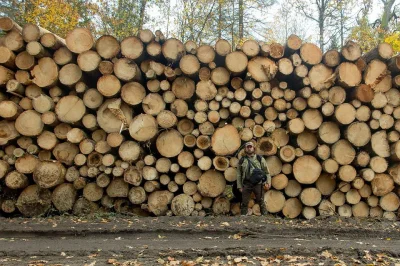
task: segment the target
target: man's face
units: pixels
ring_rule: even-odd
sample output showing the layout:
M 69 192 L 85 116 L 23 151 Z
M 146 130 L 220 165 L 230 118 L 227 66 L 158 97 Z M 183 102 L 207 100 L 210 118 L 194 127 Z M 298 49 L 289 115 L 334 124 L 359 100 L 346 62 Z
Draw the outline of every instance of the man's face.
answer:
M 245 151 L 248 155 L 250 155 L 254 154 L 255 150 L 253 145 L 247 145 L 246 144 Z

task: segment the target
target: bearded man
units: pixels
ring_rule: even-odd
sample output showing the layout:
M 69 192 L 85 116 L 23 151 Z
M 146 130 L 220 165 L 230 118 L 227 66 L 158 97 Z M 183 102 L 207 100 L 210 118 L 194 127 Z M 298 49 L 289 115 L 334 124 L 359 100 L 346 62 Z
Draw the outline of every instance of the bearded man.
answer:
M 261 214 L 266 216 L 267 212 L 264 200 L 264 187 L 267 191 L 271 186 L 271 178 L 265 158 L 261 156 L 256 154 L 255 147 L 253 142 L 250 141 L 245 144 L 245 154 L 240 160 L 237 169 L 237 187 L 242 194 L 241 215 L 247 215 L 248 211 L 248 205 L 252 192 L 254 192 L 256 199 L 256 203 L 259 204 L 261 213 Z M 251 176 L 256 169 L 260 169 L 264 172 L 266 176 L 266 180 L 259 181 L 258 183 L 250 182 Z

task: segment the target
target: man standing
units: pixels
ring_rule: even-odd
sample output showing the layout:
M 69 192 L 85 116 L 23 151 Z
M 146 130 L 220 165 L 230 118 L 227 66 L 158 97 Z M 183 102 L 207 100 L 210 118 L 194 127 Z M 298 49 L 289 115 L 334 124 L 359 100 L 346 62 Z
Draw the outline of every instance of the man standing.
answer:
M 250 183 L 249 180 L 251 174 L 255 168 L 261 169 L 265 171 L 267 178 L 265 185 L 267 191 L 271 185 L 271 177 L 269 173 L 266 161 L 262 156 L 257 156 L 255 150 L 254 144 L 250 141 L 245 144 L 245 155 L 241 159 L 237 168 L 237 186 L 242 195 L 241 214 L 246 216 L 248 209 L 248 205 L 250 198 L 252 192 L 254 192 L 256 199 L 256 203 L 258 203 L 260 207 L 261 214 L 263 215 L 267 214 L 267 212 L 264 201 L 264 185 L 263 181 L 258 182 L 260 183 L 254 184 Z

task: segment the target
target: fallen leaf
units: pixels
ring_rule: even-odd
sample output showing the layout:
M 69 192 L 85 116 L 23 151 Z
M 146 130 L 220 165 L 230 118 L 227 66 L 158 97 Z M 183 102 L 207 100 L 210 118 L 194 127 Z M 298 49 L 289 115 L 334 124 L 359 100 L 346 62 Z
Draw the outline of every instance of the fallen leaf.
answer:
M 160 239 L 163 239 L 167 237 L 165 236 L 158 235 L 159 240 Z
M 227 222 L 223 222 L 222 221 L 221 226 L 229 226 L 231 225 Z
M 117 263 L 117 260 L 115 259 L 108 259 L 107 262 L 108 264 L 112 264 Z

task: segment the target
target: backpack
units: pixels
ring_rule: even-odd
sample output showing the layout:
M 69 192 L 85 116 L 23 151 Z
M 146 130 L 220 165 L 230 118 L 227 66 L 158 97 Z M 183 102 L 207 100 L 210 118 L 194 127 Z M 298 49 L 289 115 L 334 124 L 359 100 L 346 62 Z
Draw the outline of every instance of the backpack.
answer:
M 257 167 L 256 166 L 247 156 L 243 156 L 239 161 L 239 163 L 241 166 L 245 158 L 246 159 L 247 159 L 250 164 L 255 168 L 253 170 L 250 174 L 250 167 L 248 167 L 248 169 L 245 180 L 246 181 L 252 185 L 255 185 L 261 182 L 263 183 L 266 182 L 267 178 L 267 175 L 264 170 L 261 169 Z M 256 157 L 260 164 L 261 165 L 262 158 L 260 155 L 256 155 Z

